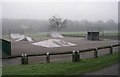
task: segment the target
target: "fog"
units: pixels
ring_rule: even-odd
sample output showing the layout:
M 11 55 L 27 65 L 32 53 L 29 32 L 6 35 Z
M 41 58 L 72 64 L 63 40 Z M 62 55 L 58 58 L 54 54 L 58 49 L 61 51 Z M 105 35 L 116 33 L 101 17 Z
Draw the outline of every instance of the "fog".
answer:
M 118 22 L 118 3 L 116 2 L 2 2 L 2 18 L 17 19 L 36 19 L 47 20 L 52 16 L 54 15 L 55 16 L 57 15 L 58 16 L 72 20 L 78 20 L 78 21 L 87 19 L 89 21 L 97 21 L 99 20 L 106 21 L 110 19 L 112 19 L 116 22 Z
M 68 32 L 75 31 L 86 31 L 88 27 L 94 26 L 103 27 L 105 31 L 112 30 L 110 31 L 119 29 L 118 28 L 118 2 L 115 2 L 104 0 L 108 2 L 101 2 L 90 2 L 85 0 L 85 1 L 78 2 L 74 1 L 75 0 L 56 2 L 58 1 L 49 1 L 37 2 L 33 0 L 27 1 L 28 0 L 22 1 L 24 0 L 20 1 L 21 0 L 15 1 L 13 0 L 12 2 L 7 0 L 4 0 L 2 3 L 2 32 L 8 34 L 9 30 L 10 30 L 13 32 L 17 32 L 22 33 L 23 31 L 23 26 L 29 26 L 29 29 L 27 29 L 27 32 L 48 32 L 49 30 L 49 24 L 48 20 L 53 16 L 58 16 L 64 18 L 62 19 L 67 19 L 67 23 L 66 26 L 68 26 L 64 29 L 61 30 L 66 31 L 70 31 Z

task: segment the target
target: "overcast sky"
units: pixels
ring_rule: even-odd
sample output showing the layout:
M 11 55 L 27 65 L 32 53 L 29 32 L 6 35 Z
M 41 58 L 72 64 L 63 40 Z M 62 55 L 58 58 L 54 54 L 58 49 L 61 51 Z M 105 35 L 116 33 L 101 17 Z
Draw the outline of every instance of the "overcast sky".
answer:
M 18 1 L 18 2 L 13 0 L 13 2 L 11 2 L 7 0 L 3 1 L 5 2 L 2 2 L 2 18 L 15 18 L 24 19 L 22 18 L 29 19 L 41 19 L 48 20 L 51 16 L 56 15 L 54 16 L 59 16 L 65 18 L 73 20 L 78 20 L 78 21 L 86 19 L 92 21 L 96 21 L 101 20 L 106 21 L 110 19 L 112 19 L 117 22 L 118 20 L 118 2 L 113 2 L 112 1 L 113 0 L 109 0 L 112 2 L 106 1 L 108 0 L 104 0 L 107 2 L 93 2 L 95 1 L 91 2 L 89 1 L 77 2 L 72 0 L 72 3 L 71 0 L 69 1 L 56 2 L 54 1 L 49 2 L 46 0 L 46 2 L 35 2 L 34 0 L 26 1 L 26 0 L 22 2 L 23 1 Z M 33 2 L 30 2 L 31 1 Z

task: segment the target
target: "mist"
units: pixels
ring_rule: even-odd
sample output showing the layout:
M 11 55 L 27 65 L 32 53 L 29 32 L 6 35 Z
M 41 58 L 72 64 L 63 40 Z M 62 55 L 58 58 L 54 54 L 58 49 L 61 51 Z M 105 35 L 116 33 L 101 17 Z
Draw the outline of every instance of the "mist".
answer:
M 15 33 L 23 33 L 23 26 L 28 27 L 27 32 L 48 32 L 49 30 L 49 24 L 48 20 L 53 16 L 58 16 L 64 18 L 62 19 L 67 19 L 67 21 L 66 28 L 62 29 L 62 31 L 70 31 L 68 32 L 75 31 L 86 31 L 88 27 L 95 26 L 99 27 L 103 27 L 105 31 L 112 30 L 110 31 L 119 29 L 118 28 L 118 3 L 116 2 L 2 2 L 2 29 L 3 33 L 7 33 L 8 35 L 9 30 L 10 30 Z
M 116 22 L 118 22 L 118 3 L 116 2 L 3 2 L 2 5 L 2 18 L 17 19 L 36 19 L 47 20 L 52 16 L 60 16 L 64 18 L 72 20 L 76 20 L 78 21 L 87 19 L 89 21 L 99 21 L 97 20 L 108 21 L 109 19 L 113 19 Z

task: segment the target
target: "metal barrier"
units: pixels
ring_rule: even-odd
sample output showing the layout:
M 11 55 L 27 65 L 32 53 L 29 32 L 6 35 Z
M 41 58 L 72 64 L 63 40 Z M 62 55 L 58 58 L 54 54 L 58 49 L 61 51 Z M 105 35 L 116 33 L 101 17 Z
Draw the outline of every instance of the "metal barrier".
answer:
M 21 64 L 29 64 L 28 57 L 37 56 L 46 56 L 46 63 L 50 63 L 50 56 L 55 55 L 69 54 L 72 54 L 72 62 L 79 62 L 81 60 L 80 57 L 80 53 L 85 52 L 94 51 L 94 57 L 97 58 L 98 56 L 98 50 L 109 48 L 109 54 L 112 54 L 113 52 L 113 48 L 116 47 L 120 46 L 120 44 L 114 44 L 116 45 L 105 46 L 96 48 L 92 48 L 80 50 L 71 51 L 58 53 L 49 53 L 49 52 L 42 54 L 33 54 L 29 55 L 25 54 L 13 56 L 5 57 L 1 58 L 4 59 L 8 59 L 17 58 L 21 57 Z

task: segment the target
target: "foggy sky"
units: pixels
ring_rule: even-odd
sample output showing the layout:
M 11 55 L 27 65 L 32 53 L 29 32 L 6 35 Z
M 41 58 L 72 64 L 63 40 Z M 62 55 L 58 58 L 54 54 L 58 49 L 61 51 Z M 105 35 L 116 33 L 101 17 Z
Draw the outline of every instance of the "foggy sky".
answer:
M 48 20 L 51 16 L 55 15 L 53 16 L 58 16 L 69 19 L 74 20 L 78 20 L 78 21 L 86 19 L 90 21 L 96 21 L 101 20 L 106 21 L 110 19 L 112 19 L 117 22 L 118 20 L 118 3 L 116 2 L 2 2 L 2 18 L 11 18 L 28 19 L 39 19 Z

